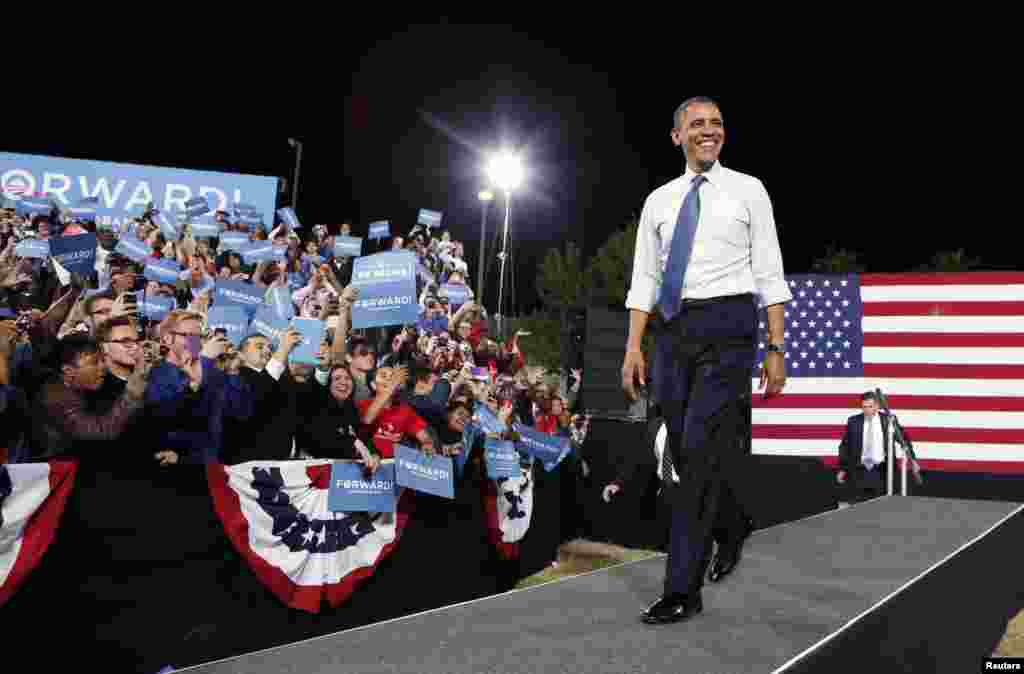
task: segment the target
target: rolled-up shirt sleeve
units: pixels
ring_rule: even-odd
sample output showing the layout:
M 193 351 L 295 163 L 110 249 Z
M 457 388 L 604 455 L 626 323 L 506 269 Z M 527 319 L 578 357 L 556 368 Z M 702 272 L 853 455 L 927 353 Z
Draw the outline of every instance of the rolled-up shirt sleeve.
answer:
M 767 191 L 758 179 L 753 186 L 750 205 L 751 217 L 750 229 L 751 245 L 751 265 L 755 286 L 763 307 L 790 301 L 792 296 L 784 276 L 783 262 L 771 202 Z
M 655 306 L 660 289 L 662 273 L 660 266 L 659 245 L 659 235 L 656 229 L 651 207 L 652 197 L 648 197 L 641 214 L 637 234 L 631 283 L 625 305 L 629 309 L 635 309 L 649 313 Z

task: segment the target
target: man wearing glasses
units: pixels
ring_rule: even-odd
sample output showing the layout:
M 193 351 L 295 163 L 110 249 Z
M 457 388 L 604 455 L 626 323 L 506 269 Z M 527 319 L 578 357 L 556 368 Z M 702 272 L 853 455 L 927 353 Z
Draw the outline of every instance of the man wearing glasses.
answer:
M 183 310 L 174 310 L 159 325 L 160 346 L 166 353 L 163 362 L 154 368 L 146 395 L 146 401 L 161 430 L 158 456 L 164 464 L 172 464 L 182 460 L 201 462 L 218 459 L 220 449 L 225 399 L 225 375 L 216 367 L 216 359 L 226 347 L 225 340 L 211 340 L 204 352 L 202 336 L 202 318 L 200 314 Z

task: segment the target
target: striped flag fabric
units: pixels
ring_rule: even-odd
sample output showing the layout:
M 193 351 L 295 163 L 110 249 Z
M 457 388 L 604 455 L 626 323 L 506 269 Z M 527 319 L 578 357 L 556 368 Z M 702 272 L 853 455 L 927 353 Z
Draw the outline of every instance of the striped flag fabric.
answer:
M 766 318 L 762 312 L 753 385 L 753 453 L 760 454 L 819 457 L 834 465 L 847 418 L 860 412 L 860 394 L 880 387 L 908 435 L 923 469 L 956 472 L 1024 474 L 1024 272 L 967 272 L 963 273 L 814 275 L 786 276 L 794 299 L 785 306 L 787 382 L 784 394 L 767 401 L 758 393 L 760 370 L 768 339 Z
M 40 562 L 56 535 L 68 499 L 74 485 L 77 463 L 68 461 L 52 461 L 54 462 L 0 465 L 0 608 L 13 596 Z

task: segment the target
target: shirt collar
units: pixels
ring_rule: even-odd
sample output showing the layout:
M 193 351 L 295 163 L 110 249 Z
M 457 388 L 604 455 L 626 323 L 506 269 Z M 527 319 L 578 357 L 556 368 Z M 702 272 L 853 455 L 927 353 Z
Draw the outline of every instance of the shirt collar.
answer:
M 710 170 L 698 175 L 704 176 L 708 183 L 713 184 L 720 180 L 723 173 L 723 168 L 720 161 L 716 161 L 713 165 Z M 697 175 L 687 163 L 683 176 L 684 184 L 688 188 Z

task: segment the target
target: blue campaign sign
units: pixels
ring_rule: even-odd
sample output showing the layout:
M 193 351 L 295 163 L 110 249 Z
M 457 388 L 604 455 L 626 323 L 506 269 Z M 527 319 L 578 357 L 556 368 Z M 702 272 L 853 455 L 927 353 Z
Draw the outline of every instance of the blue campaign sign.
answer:
M 173 298 L 161 295 L 141 295 L 137 303 L 141 315 L 152 321 L 161 321 L 176 307 L 176 303 Z
M 220 234 L 220 224 L 212 220 L 207 221 L 201 220 L 191 222 L 190 226 L 193 238 L 217 238 Z
M 244 232 L 226 231 L 220 237 L 220 249 L 224 251 L 240 251 L 248 247 L 250 242 L 250 238 L 248 234 Z
M 452 458 L 436 455 L 430 457 L 418 451 L 402 445 L 396 445 L 395 450 L 396 481 L 399 486 L 410 488 L 417 491 L 450 499 L 454 499 L 454 476 Z
M 151 257 L 153 252 L 149 245 L 132 235 L 125 234 L 120 237 L 114 251 L 136 262 L 144 262 L 146 258 Z
M 425 225 L 431 228 L 435 228 L 440 226 L 443 216 L 442 212 L 439 212 L 426 209 L 420 209 L 418 214 L 417 223 Z
M 179 237 L 179 229 L 177 217 L 174 213 L 167 211 L 161 211 L 154 217 L 155 223 L 159 225 L 161 232 L 168 241 L 177 241 Z
M 327 323 L 319 319 L 301 318 L 297 317 L 292 319 L 290 326 L 302 334 L 302 341 L 294 348 L 289 357 L 289 361 L 313 365 L 319 365 L 320 361 L 318 354 L 323 341 Z
M 227 210 L 232 202 L 244 200 L 254 203 L 261 212 L 272 211 L 276 202 L 278 178 L 270 177 L 184 169 L 0 152 L 0 190 L 15 199 L 20 194 L 46 194 L 62 206 L 77 204 L 83 199 L 96 197 L 97 223 L 118 226 L 140 208 L 145 208 L 150 202 L 160 211 L 184 211 L 185 203 L 196 197 L 206 197 L 213 210 Z
M 50 246 L 48 241 L 31 238 L 27 238 L 17 243 L 15 247 L 15 255 L 24 258 L 48 259 L 50 253 Z
M 236 215 L 245 214 L 257 214 L 261 211 L 256 206 L 248 203 L 235 203 L 233 206 L 233 210 Z
M 263 225 L 263 218 L 262 213 L 253 213 L 245 212 L 247 213 L 242 213 L 237 216 L 237 222 L 248 225 L 252 231 L 257 227 Z
M 245 310 L 237 306 L 215 306 L 209 309 L 207 316 L 207 325 L 211 331 L 221 327 L 225 330 L 227 338 L 237 347 L 248 332 L 249 316 Z
M 555 436 L 540 432 L 520 424 L 515 424 L 514 429 L 520 436 L 517 446 L 520 450 L 543 463 L 545 470 L 549 472 L 555 468 L 569 452 L 570 448 L 569 438 Z
M 366 475 L 364 465 L 349 461 L 336 461 L 332 463 L 331 479 L 328 491 L 328 510 L 334 512 L 395 512 L 396 502 L 395 467 L 393 462 L 382 463 L 372 475 Z
M 477 402 L 474 412 L 474 418 L 485 433 L 492 434 L 499 434 L 504 432 L 506 428 L 494 413 L 492 413 L 484 404 Z M 486 372 L 486 368 L 480 368 Z
M 389 221 L 386 220 L 382 221 L 377 221 L 369 224 L 368 238 L 373 239 L 390 238 L 390 225 Z
M 244 264 L 249 265 L 278 260 L 283 260 L 286 253 L 286 248 L 275 246 L 269 241 L 256 242 L 251 246 L 247 247 L 241 251 Z
M 348 257 L 360 257 L 362 249 L 362 238 L 357 237 L 343 236 L 340 235 L 335 237 L 334 255 L 339 258 Z
M 251 317 L 263 303 L 263 289 L 244 281 L 226 280 L 220 279 L 216 281 L 214 293 L 214 305 L 219 306 L 235 306 L 243 308 Z
M 184 203 L 184 211 L 187 217 L 193 218 L 210 212 L 211 208 L 208 199 L 204 196 L 198 196 L 189 200 Z
M 277 213 L 282 222 L 283 222 L 287 225 L 289 229 L 293 230 L 301 228 L 302 226 L 293 209 L 289 207 L 287 208 L 278 209 Z
M 50 255 L 68 271 L 86 275 L 94 272 L 96 255 L 97 239 L 96 234 L 88 233 L 74 236 L 62 236 L 49 239 L 49 245 Z
M 449 300 L 451 305 L 456 306 L 460 306 L 466 303 L 469 298 L 469 287 L 461 284 L 453 284 L 449 283 L 441 285 L 441 290 L 445 293 Z
M 22 216 L 48 215 L 54 210 L 54 204 L 49 199 L 37 198 L 23 198 L 17 202 L 15 207 L 17 215 Z
M 359 299 L 355 302 L 352 312 L 352 327 L 355 329 L 417 323 L 419 308 L 416 296 L 416 257 L 414 253 L 401 251 L 380 253 L 354 259 L 351 285 L 359 289 Z
M 149 258 L 145 260 L 144 277 L 148 280 L 163 284 L 172 285 L 176 284 L 182 269 L 176 261 L 168 259 Z
M 513 442 L 487 438 L 484 445 L 485 462 L 488 478 L 495 479 L 517 477 L 521 475 L 519 459 L 519 455 Z
M 263 305 L 258 310 L 250 326 L 250 332 L 255 332 L 268 338 L 276 345 L 279 341 L 282 335 L 286 332 L 290 325 L 289 320 L 281 319 L 270 306 Z
M 81 206 L 67 209 L 68 216 L 71 220 L 84 223 L 95 223 L 97 214 L 95 207 Z
M 270 306 L 278 318 L 289 322 L 295 314 L 294 306 L 289 289 L 276 286 L 270 290 L 268 299 Z

